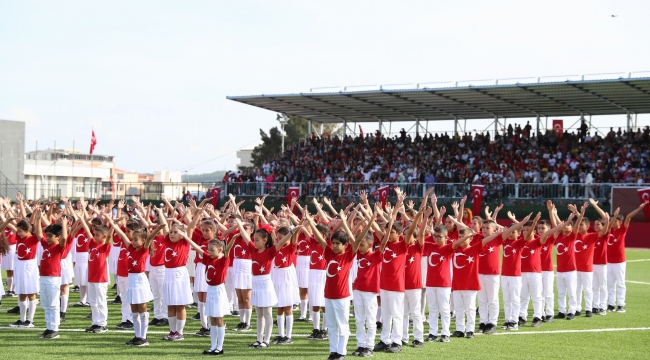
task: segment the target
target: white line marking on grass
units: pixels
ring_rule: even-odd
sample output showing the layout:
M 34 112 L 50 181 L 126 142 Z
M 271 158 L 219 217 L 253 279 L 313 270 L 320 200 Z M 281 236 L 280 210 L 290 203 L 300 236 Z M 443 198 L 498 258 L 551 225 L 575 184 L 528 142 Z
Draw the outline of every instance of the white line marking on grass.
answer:
M 650 282 L 646 282 L 634 281 L 626 280 L 627 283 L 639 284 L 650 285 Z
M 539 331 L 504 332 L 493 334 L 498 336 L 507 335 L 527 335 L 550 334 L 575 333 L 604 332 L 633 331 L 649 331 L 650 327 L 640 327 L 638 328 L 605 328 L 595 329 L 573 330 L 561 330 Z M 0 330 L 4 329 L 8 329 L 20 331 L 45 331 L 45 328 L 22 328 L 0 327 Z M 244 333 L 238 332 L 233 332 L 229 331 L 226 336 L 248 336 L 252 337 L 256 334 L 253 332 L 248 332 Z M 109 333 L 128 334 L 132 334 L 134 331 L 120 330 L 110 330 Z M 59 329 L 59 332 L 86 332 L 82 329 Z M 148 334 L 166 335 L 169 332 L 163 331 L 148 331 Z M 293 334 L 293 336 L 300 337 L 306 337 L 310 334 Z M 185 333 L 186 336 L 194 337 L 194 333 Z
M 627 262 L 639 262 L 650 261 L 650 259 L 636 259 L 632 260 L 627 260 Z

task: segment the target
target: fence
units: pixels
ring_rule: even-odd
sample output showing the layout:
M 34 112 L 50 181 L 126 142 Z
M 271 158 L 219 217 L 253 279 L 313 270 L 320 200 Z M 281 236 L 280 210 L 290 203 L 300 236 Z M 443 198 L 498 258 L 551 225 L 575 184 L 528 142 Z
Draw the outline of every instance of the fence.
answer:
M 15 199 L 15 193 L 43 195 L 51 199 L 67 196 L 74 198 L 83 195 L 89 199 L 97 197 L 104 199 L 123 199 L 135 196 L 144 200 L 160 200 L 163 195 L 170 199 L 180 199 L 189 192 L 191 196 L 201 199 L 205 196 L 209 196 L 211 188 L 221 187 L 221 197 L 225 199 L 230 193 L 240 197 L 259 197 L 265 195 L 275 198 L 286 198 L 290 188 L 298 188 L 301 200 L 314 197 L 320 198 L 325 197 L 335 200 L 357 201 L 360 192 L 364 189 L 370 198 L 377 198 L 378 189 L 389 184 L 389 196 L 395 196 L 393 188 L 398 187 L 410 198 L 421 198 L 432 186 L 437 197 L 444 200 L 459 199 L 471 193 L 471 184 L 461 183 L 385 183 L 381 184 L 361 183 L 325 183 L 315 182 L 303 183 L 257 182 L 235 183 L 162 183 L 158 182 L 138 183 L 119 183 L 113 185 L 104 181 L 93 190 L 90 185 L 78 187 L 71 192 L 69 185 L 39 187 L 35 189 L 31 186 L 7 184 L 0 186 L 0 196 Z M 584 200 L 590 197 L 605 200 L 609 198 L 612 186 L 628 186 L 632 187 L 649 186 L 649 184 L 613 183 L 587 185 L 581 184 L 514 183 L 504 183 L 500 184 L 485 184 L 483 200 L 489 203 L 494 201 L 506 203 L 521 199 L 530 200 L 540 203 L 546 199 L 569 199 Z

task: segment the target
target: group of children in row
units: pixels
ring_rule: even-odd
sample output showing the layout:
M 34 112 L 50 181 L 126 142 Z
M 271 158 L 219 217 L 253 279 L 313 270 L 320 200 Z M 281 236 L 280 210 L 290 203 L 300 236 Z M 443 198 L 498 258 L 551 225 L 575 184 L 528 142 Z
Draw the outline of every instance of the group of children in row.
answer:
M 9 290 L 18 294 L 20 319 L 10 326 L 33 327 L 37 293 L 45 313 L 46 330 L 40 337 L 47 339 L 59 338 L 58 323 L 64 319 L 71 276 L 80 288 L 81 306 L 90 303 L 92 326 L 85 331 L 97 333 L 107 332 L 107 293 L 110 275 L 115 273 L 118 293 L 122 298 L 122 324 L 131 323 L 136 336 L 127 345 L 146 346 L 148 325 L 169 325 L 170 331 L 162 340 L 181 341 L 186 320 L 185 306 L 196 300 L 202 327 L 198 335 L 211 337 L 211 347 L 205 355 L 222 355 L 225 332 L 224 316 L 237 311 L 241 319 L 234 331 L 250 331 L 253 306 L 257 316 L 257 339 L 250 347 L 264 349 L 273 344 L 292 344 L 293 305 L 300 303 L 300 317 L 295 320 L 313 322 L 314 329 L 309 339 L 330 341 L 330 359 L 342 359 L 347 355 L 350 303 L 355 314 L 357 347 L 353 355 L 367 357 L 378 351 L 399 352 L 409 341 L 410 322 L 413 329 L 413 347 L 422 347 L 425 341 L 449 342 L 450 337 L 472 338 L 475 333 L 495 334 L 499 312 L 499 286 L 503 294 L 505 322 L 501 328 L 512 331 L 527 323 L 529 302 L 533 305 L 532 327 L 561 318 L 571 320 L 582 314 L 581 298 L 584 294 L 585 317 L 625 311 L 625 264 L 624 241 L 630 220 L 647 202 L 624 218 L 616 210 L 611 218 L 591 199 L 580 208 L 569 204 L 570 216 L 562 222 L 552 201 L 547 203 L 549 220 L 541 220 L 541 213 L 518 220 L 508 212 L 513 224 L 505 228 L 495 222 L 500 206 L 492 214 L 486 208 L 486 218 L 467 216 L 463 201 L 453 204 L 454 215 L 447 216 L 430 189 L 416 212 L 412 201 L 405 205 L 405 194 L 395 187 L 398 196 L 396 206 L 370 207 L 365 193 L 360 193 L 360 201 L 337 213 L 326 199 L 329 215 L 315 199 L 316 215 L 294 201 L 275 215 L 264 206 L 264 198 L 256 200 L 256 212 L 241 212 L 233 195 L 220 212 L 205 203 L 173 206 L 164 198 L 165 208 L 144 207 L 136 201 L 132 214 L 122 214 L 123 202 L 102 207 L 80 200 L 74 208 L 63 198 L 64 210 L 52 202 L 28 208 L 19 196 L 17 210 L 5 199 L 0 204 L 0 244 Z M 555 246 L 559 313 L 554 316 L 553 263 L 551 249 Z M 601 216 L 589 233 L 590 222 L 583 214 L 590 204 Z M 273 307 L 277 307 L 278 336 L 271 341 Z M 424 338 L 424 307 L 429 304 L 429 334 Z M 153 301 L 154 318 L 150 322 L 146 303 Z M 474 329 L 478 296 L 479 329 Z M 450 332 L 451 317 L 455 317 L 455 333 Z M 381 330 L 380 341 L 375 344 L 376 331 Z

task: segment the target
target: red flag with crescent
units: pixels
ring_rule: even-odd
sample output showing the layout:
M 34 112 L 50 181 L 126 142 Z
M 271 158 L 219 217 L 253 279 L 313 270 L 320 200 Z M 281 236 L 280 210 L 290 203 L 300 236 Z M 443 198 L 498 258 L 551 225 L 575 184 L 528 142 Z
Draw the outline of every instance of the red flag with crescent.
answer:
M 643 203 L 647 201 L 650 201 L 650 188 L 642 188 L 637 190 L 638 192 L 639 198 L 641 203 Z M 647 206 L 643 208 L 643 209 L 646 220 L 646 221 L 650 222 L 650 206 Z
M 560 135 L 560 137 L 563 133 L 563 120 L 561 119 L 554 119 L 552 122 L 553 129 L 556 133 L 556 135 Z
M 300 194 L 300 188 L 298 187 L 288 187 L 287 204 L 290 205 L 293 198 L 299 198 Z
M 473 210 L 474 215 L 475 214 L 480 214 L 481 212 L 482 203 L 484 186 L 482 185 L 472 185 Z
M 379 187 L 378 192 L 379 198 L 382 208 L 385 208 L 387 202 L 389 190 L 389 186 L 385 186 L 380 188 Z
M 211 189 L 211 202 L 214 208 L 217 209 L 219 201 L 220 193 L 221 193 L 221 189 L 220 187 L 216 187 Z
M 96 137 L 94 131 L 95 130 L 92 130 L 91 137 L 90 150 L 90 154 L 92 155 L 94 151 L 95 147 L 97 143 Z

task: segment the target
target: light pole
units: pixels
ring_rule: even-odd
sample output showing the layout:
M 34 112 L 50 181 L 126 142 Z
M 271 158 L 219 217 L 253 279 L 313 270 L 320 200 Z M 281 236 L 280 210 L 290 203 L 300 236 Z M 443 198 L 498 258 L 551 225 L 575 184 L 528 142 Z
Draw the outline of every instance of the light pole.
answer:
M 285 136 L 284 127 L 289 121 L 289 117 L 284 114 L 278 114 L 276 120 L 281 124 L 282 130 L 282 145 L 281 150 L 283 154 L 284 152 L 284 140 Z

